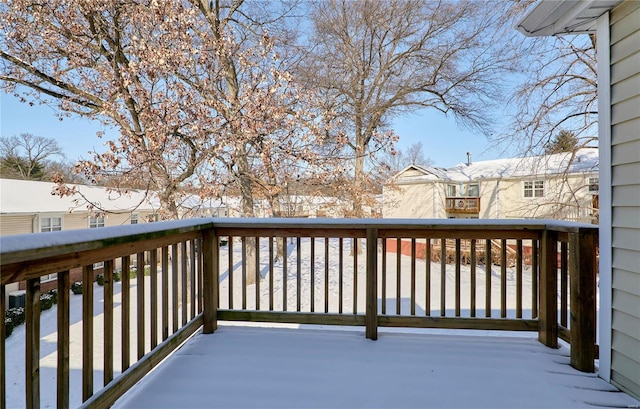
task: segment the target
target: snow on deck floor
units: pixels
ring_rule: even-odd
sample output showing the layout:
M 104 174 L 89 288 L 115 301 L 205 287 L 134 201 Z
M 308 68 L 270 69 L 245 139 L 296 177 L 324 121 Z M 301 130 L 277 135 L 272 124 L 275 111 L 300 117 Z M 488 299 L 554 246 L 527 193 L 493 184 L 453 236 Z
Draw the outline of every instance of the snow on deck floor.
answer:
M 118 401 L 115 408 L 321 408 L 355 408 L 359 407 L 398 408 L 420 407 L 425 408 L 463 407 L 468 408 L 520 408 L 635 407 L 640 403 L 593 374 L 581 373 L 570 367 L 567 348 L 551 349 L 530 338 L 392 333 L 380 333 L 377 341 L 366 340 L 363 332 L 323 330 L 221 326 L 214 334 L 206 335 L 199 333 Z

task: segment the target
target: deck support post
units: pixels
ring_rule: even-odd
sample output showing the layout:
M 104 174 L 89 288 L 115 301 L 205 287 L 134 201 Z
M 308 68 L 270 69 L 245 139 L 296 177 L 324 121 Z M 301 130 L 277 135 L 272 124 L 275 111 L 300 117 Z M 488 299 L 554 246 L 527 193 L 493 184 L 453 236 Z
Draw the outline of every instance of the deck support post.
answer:
M 377 260 L 378 238 L 378 230 L 373 228 L 368 228 L 366 232 L 367 247 L 366 282 L 366 314 L 365 318 L 366 328 L 366 338 L 373 340 L 377 340 L 378 335 L 377 292 L 377 288 L 378 276 L 377 272 L 378 266 Z
M 594 362 L 596 353 L 595 347 L 596 337 L 596 251 L 597 235 L 592 231 L 580 230 L 580 232 L 569 234 L 570 307 L 570 341 L 571 345 L 570 360 L 571 366 L 583 372 L 595 372 Z
M 203 333 L 207 334 L 212 333 L 217 329 L 217 310 L 219 265 L 218 256 L 218 237 L 214 228 L 203 230 L 203 241 L 202 245 L 203 263 L 203 282 L 202 286 L 203 296 Z
M 542 232 L 541 243 L 541 257 L 539 281 L 539 341 L 545 345 L 552 348 L 558 348 L 558 333 L 557 278 L 557 253 L 558 233 L 547 229 Z

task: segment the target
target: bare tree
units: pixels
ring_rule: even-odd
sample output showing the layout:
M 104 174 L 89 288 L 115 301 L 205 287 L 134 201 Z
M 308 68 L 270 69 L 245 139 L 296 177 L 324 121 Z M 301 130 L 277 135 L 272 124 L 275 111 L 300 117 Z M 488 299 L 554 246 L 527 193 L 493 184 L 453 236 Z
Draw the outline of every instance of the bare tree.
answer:
M 52 157 L 64 157 L 61 147 L 55 139 L 37 136 L 27 133 L 23 133 L 18 136 L 4 137 L 0 137 L 0 157 L 3 177 L 16 177 L 21 179 L 44 180 L 50 172 L 46 169 L 50 163 Z
M 361 201 L 366 195 L 366 157 L 386 148 L 393 136 L 387 132 L 389 119 L 401 113 L 423 108 L 429 108 L 452 114 L 464 124 L 486 130 L 491 120 L 486 111 L 498 89 L 497 73 L 506 68 L 509 53 L 499 52 L 494 46 L 498 30 L 503 21 L 494 10 L 501 3 L 452 2 L 409 0 L 366 1 L 328 0 L 311 3 L 310 18 L 313 30 L 308 36 L 311 50 L 304 60 L 303 74 L 308 86 L 323 90 L 328 106 L 341 118 L 353 162 L 354 192 L 354 215 L 362 216 Z

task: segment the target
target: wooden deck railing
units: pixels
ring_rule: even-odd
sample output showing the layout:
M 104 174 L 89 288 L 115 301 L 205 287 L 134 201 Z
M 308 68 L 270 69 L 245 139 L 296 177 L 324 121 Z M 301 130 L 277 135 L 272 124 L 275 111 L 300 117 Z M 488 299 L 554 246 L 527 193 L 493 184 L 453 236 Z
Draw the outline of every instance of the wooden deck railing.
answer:
M 228 320 L 365 326 L 366 337 L 376 339 L 379 326 L 537 331 L 540 342 L 557 348 L 559 337 L 571 343 L 571 365 L 582 371 L 593 371 L 596 354 L 595 336 L 597 227 L 548 221 L 358 220 L 300 219 L 200 219 L 84 231 L 71 231 L 1 238 L 0 311 L 4 317 L 6 288 L 12 283 L 27 282 L 25 378 L 27 407 L 40 407 L 40 276 L 58 272 L 57 343 L 57 407 L 69 407 L 70 388 L 81 388 L 84 407 L 108 407 L 201 326 L 205 334 L 215 332 L 218 320 Z M 70 378 L 70 296 L 69 270 L 83 268 L 82 321 L 82 359 L 81 385 L 71 385 Z M 6 408 L 7 378 L 4 320 L 0 320 L 0 409 Z M 104 261 L 103 309 L 94 309 L 93 264 Z M 102 357 L 103 385 L 94 385 L 94 355 Z M 123 278 L 121 283 L 113 282 L 116 268 Z M 95 333 L 103 334 L 103 340 L 95 340 Z M 133 265 L 138 276 L 130 278 Z M 102 321 L 101 332 L 93 325 Z

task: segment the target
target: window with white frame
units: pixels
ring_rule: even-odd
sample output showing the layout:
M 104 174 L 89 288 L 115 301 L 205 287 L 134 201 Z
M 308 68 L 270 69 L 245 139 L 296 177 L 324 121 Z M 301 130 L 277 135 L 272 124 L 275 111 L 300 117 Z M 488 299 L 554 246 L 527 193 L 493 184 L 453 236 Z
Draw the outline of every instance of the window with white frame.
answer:
M 104 227 L 105 225 L 105 217 L 103 216 L 90 216 L 89 221 L 89 228 L 93 228 Z
M 447 196 L 450 197 L 456 197 L 457 190 L 457 186 L 453 184 L 449 184 L 448 186 L 447 184 Z
M 597 194 L 599 191 L 599 178 L 595 177 L 591 177 L 593 178 L 589 178 L 588 182 L 589 189 L 589 193 L 593 193 Z
M 526 198 L 533 198 L 544 197 L 544 180 L 537 180 L 535 181 L 523 181 L 523 196 Z
M 40 217 L 40 232 L 62 231 L 62 216 L 48 216 L 46 217 Z
M 132 213 L 130 217 L 130 224 L 138 224 L 139 220 L 139 215 L 134 213 Z
M 58 273 L 54 273 L 50 274 L 44 275 L 40 277 L 40 282 L 42 283 L 44 282 L 56 280 L 57 278 Z
M 479 184 L 469 184 L 468 187 L 467 196 L 470 197 L 479 197 Z

